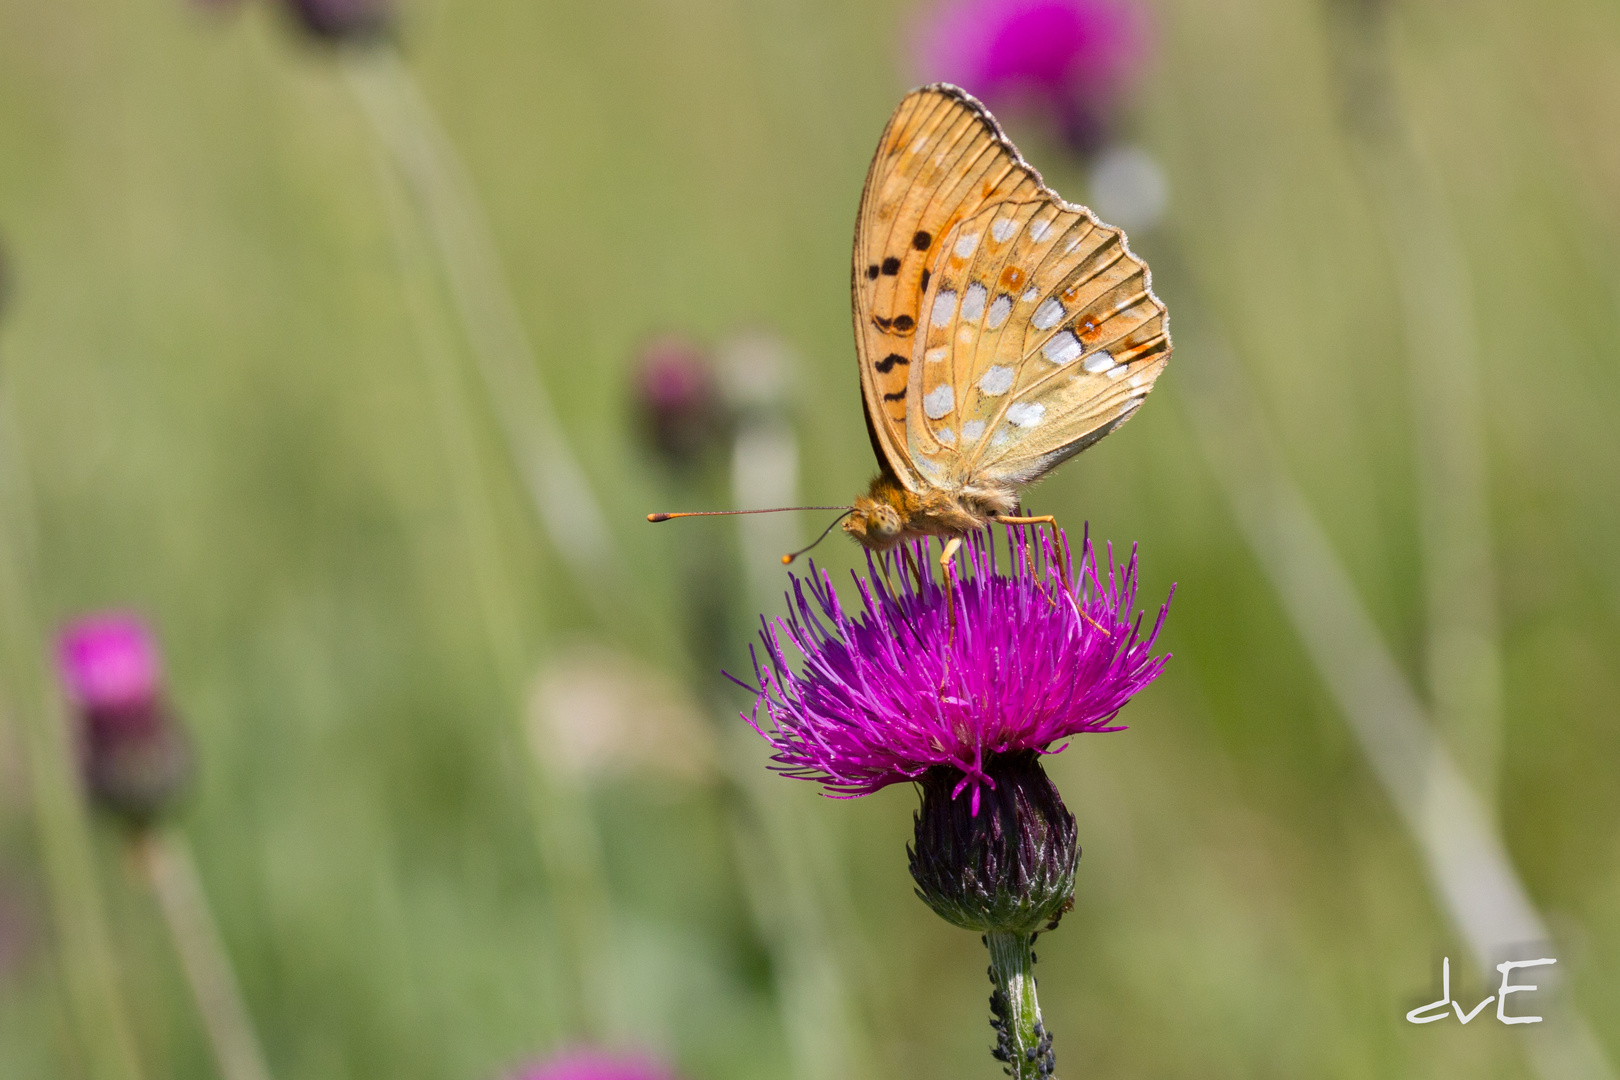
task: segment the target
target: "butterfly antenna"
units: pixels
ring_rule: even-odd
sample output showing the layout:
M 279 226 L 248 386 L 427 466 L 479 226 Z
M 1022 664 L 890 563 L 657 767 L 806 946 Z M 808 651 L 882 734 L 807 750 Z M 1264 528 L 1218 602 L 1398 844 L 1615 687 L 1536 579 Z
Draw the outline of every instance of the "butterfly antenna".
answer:
M 834 519 L 812 543 L 799 550 L 782 556 L 781 560 L 784 565 L 789 565 L 799 556 L 809 551 L 819 544 L 832 530 L 836 526 L 853 512 L 853 508 L 839 508 L 845 511 Z
M 798 506 L 744 510 L 689 512 L 654 513 L 646 515 L 647 521 L 656 523 L 674 519 L 701 516 L 727 516 L 791 511 L 836 509 L 848 511 L 850 508 L 843 506 Z

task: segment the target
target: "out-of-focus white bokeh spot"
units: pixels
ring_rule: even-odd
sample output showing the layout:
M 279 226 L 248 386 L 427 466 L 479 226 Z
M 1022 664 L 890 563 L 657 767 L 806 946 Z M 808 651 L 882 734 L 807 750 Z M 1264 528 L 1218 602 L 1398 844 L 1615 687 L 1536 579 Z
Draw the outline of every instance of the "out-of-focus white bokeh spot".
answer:
M 715 759 L 711 730 L 696 703 L 679 683 L 661 672 L 613 649 L 592 643 L 575 646 L 559 653 L 537 674 L 530 699 L 530 734 L 534 752 L 553 766 L 577 776 L 659 774 L 690 782 L 703 782 L 714 773 Z
M 1089 185 L 1090 206 L 1101 220 L 1129 231 L 1153 228 L 1161 221 L 1168 206 L 1168 184 L 1162 169 L 1148 152 L 1136 146 L 1116 145 L 1103 150 L 1093 165 Z

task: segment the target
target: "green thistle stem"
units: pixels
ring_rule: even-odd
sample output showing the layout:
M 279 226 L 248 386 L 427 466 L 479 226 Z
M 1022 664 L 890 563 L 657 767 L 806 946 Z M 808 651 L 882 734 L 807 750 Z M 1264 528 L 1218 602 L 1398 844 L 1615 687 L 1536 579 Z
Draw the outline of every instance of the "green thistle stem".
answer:
M 1036 981 L 1033 973 L 1035 933 L 991 932 L 984 936 L 991 958 L 990 974 L 994 987 L 991 999 L 992 1023 L 998 1034 L 998 1044 L 992 1055 L 1008 1065 L 1007 1073 L 1016 1080 L 1050 1080 L 1054 1075 L 1055 1061 L 1050 1034 L 1044 1028 L 1038 1003 Z
M 149 881 L 172 936 L 223 1080 L 271 1080 L 271 1075 L 227 952 L 211 910 L 188 845 L 178 833 L 146 829 L 132 839 L 133 853 Z

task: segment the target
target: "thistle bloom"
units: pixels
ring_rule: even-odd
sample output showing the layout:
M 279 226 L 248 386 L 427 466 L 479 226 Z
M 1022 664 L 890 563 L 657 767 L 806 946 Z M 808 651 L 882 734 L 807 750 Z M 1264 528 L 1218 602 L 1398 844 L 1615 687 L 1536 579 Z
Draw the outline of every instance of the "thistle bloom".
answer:
M 869 574 L 856 577 L 862 610 L 847 614 L 825 573 L 794 581 L 789 617 L 763 626 L 764 663 L 755 654 L 755 706 L 748 720 L 773 747 L 775 767 L 786 775 L 818 781 L 834 796 L 860 796 L 897 782 L 916 779 L 921 790 L 909 865 L 920 898 L 944 920 L 982 934 L 990 953 L 996 1056 L 1015 1080 L 1049 1080 L 1056 1066 L 1051 1037 L 1042 1022 L 1033 975 L 1034 941 L 1072 906 L 1079 852 L 1075 819 L 1039 762 L 1063 740 L 1084 732 L 1121 730 L 1114 719 L 1131 697 L 1158 676 L 1168 656 L 1152 654 L 1170 602 L 1168 598 L 1147 636 L 1133 611 L 1137 590 L 1136 555 L 1116 566 L 1110 549 L 1105 573 L 1087 538 L 1074 564 L 1064 535 L 1008 527 L 1005 573 L 989 531 L 968 536 L 962 550 L 967 572 L 937 581 L 927 541 L 868 559 Z M 784 642 L 801 656 L 801 668 L 793 670 Z
M 818 781 L 834 796 L 860 796 L 946 766 L 960 773 L 952 796 L 971 788 L 975 814 L 981 788 L 995 785 L 987 767 L 992 756 L 1052 752 L 1052 745 L 1080 733 L 1122 730 L 1114 719 L 1131 697 L 1157 677 L 1168 657 L 1151 655 L 1170 601 L 1145 638 L 1132 614 L 1137 592 L 1136 554 L 1120 567 L 1109 553 L 1104 573 L 1087 538 L 1077 562 L 1070 561 L 1066 537 L 1008 529 L 1007 573 L 987 533 L 968 537 L 961 551 L 969 570 L 954 582 L 954 629 L 944 584 L 930 573 L 919 585 L 911 567 L 934 567 L 927 542 L 884 555 L 856 580 L 862 610 L 851 617 L 825 574 L 793 580 L 793 612 L 761 630 L 766 662 L 755 659 L 756 702 L 749 720 L 774 748 L 776 767 L 786 775 Z M 802 671 L 794 672 L 784 644 L 802 656 Z
M 634 1054 L 612 1053 L 589 1048 L 577 1048 L 557 1055 L 539 1064 L 524 1068 L 514 1075 L 512 1080 L 675 1080 L 673 1073 L 652 1058 Z
M 57 658 L 60 677 L 77 717 L 82 767 L 89 792 L 100 806 L 136 824 L 144 824 L 172 804 L 190 777 L 191 747 L 164 699 L 162 666 L 155 640 L 144 622 L 128 613 L 102 613 L 75 620 L 59 636 Z
M 939 7 L 921 35 L 919 54 L 925 78 L 956 82 L 998 110 L 1029 106 L 1049 111 L 1066 140 L 1086 154 L 1098 148 L 1106 134 L 1110 113 L 1144 50 L 1145 20 L 1140 9 L 1128 0 L 955 0 Z

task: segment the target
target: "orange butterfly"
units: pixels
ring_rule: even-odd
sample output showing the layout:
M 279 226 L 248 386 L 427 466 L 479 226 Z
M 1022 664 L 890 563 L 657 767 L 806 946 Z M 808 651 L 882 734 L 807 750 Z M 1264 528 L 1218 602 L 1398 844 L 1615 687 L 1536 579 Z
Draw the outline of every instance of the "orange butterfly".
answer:
M 864 545 L 879 550 L 929 534 L 955 539 L 992 521 L 1017 521 L 1018 489 L 1104 437 L 1131 416 L 1154 385 L 1171 352 L 1165 307 L 1152 291 L 1149 270 L 1129 249 L 1122 231 L 1099 223 L 1087 208 L 1063 201 L 1023 159 L 982 104 L 956 86 L 935 83 L 907 94 L 884 131 L 863 192 L 855 234 L 852 300 L 865 417 L 881 471 L 844 521 L 844 530 Z
M 852 281 L 852 303 L 865 418 L 881 471 L 846 513 L 843 529 L 868 548 L 884 550 L 904 541 L 931 535 L 948 538 L 941 562 L 949 562 L 963 534 L 992 522 L 1052 522 L 1017 516 L 1018 490 L 1119 427 L 1139 407 L 1166 364 L 1171 348 L 1164 304 L 1153 294 L 1148 267 L 1129 250 L 1122 231 L 1100 223 L 1086 207 L 1064 202 L 1026 162 L 981 103 L 956 86 L 939 82 L 910 92 L 890 118 L 869 171 L 856 224 Z M 651 521 L 694 515 L 654 514 Z

